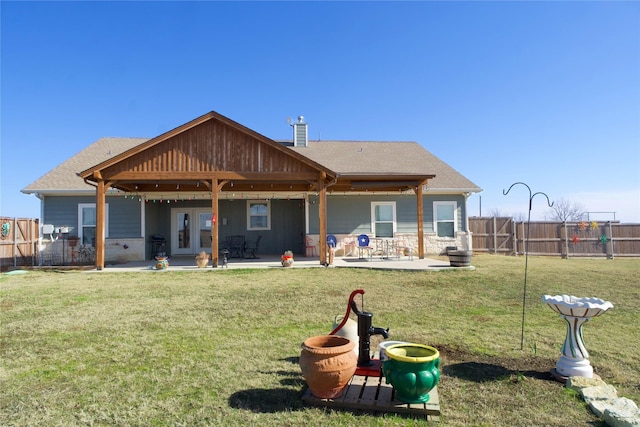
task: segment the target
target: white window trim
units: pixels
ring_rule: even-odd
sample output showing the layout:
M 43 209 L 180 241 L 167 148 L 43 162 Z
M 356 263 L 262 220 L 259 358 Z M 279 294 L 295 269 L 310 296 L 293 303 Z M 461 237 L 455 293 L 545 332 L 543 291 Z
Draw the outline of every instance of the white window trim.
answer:
M 272 213 L 271 209 L 270 200 L 247 200 L 247 230 L 271 230 L 271 213 Z M 267 227 L 251 227 L 251 204 L 256 204 L 254 203 L 267 204 Z
M 83 231 L 82 216 L 82 212 L 84 208 L 96 208 L 96 203 L 82 203 L 78 205 L 78 224 L 77 231 L 78 229 L 77 235 L 82 243 L 83 240 Z M 109 205 L 107 202 L 105 205 L 105 238 L 109 238 Z M 97 224 L 97 217 L 96 222 Z
M 455 239 L 456 234 L 458 231 L 458 226 L 457 201 L 433 201 L 433 228 L 434 232 L 439 239 Z M 443 236 L 438 236 L 438 229 L 437 210 L 439 206 L 450 206 L 453 205 L 453 229 L 454 235 L 453 237 Z
M 397 231 L 397 224 L 396 205 L 396 201 L 381 201 L 377 202 L 372 200 L 371 205 L 371 233 L 375 233 L 375 226 L 376 222 L 386 222 L 384 221 L 376 221 L 375 210 L 376 206 L 388 205 L 392 207 L 392 223 L 393 231 L 394 236 Z

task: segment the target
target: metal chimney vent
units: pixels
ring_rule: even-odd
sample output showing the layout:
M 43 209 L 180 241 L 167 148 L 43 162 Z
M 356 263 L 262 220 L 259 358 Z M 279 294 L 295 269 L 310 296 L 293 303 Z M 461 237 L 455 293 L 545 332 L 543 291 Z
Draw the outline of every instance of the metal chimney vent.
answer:
M 293 124 L 294 134 L 294 147 L 304 147 L 308 146 L 308 125 L 304 121 L 304 117 L 299 115 L 297 123 Z

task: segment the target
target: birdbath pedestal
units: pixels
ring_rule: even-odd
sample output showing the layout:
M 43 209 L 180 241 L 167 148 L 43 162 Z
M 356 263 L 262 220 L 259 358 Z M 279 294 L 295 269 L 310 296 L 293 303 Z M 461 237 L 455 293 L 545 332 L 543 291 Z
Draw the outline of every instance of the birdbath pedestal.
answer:
M 610 302 L 595 298 L 579 298 L 574 296 L 562 295 L 551 296 L 545 294 L 542 299 L 550 308 L 556 312 L 566 321 L 567 327 L 566 337 L 562 347 L 562 354 L 551 374 L 558 379 L 563 380 L 569 377 L 578 376 L 588 378 L 594 378 L 593 369 L 589 361 L 589 355 L 583 342 L 582 325 L 592 318 L 600 315 L 613 306 Z

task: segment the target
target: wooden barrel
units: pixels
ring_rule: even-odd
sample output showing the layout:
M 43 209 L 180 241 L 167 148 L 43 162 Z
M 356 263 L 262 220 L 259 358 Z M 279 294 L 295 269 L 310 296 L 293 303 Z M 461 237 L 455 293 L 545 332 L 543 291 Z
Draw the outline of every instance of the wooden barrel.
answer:
M 452 251 L 448 253 L 451 266 L 456 267 L 466 267 L 471 265 L 471 261 L 472 253 L 471 251 Z

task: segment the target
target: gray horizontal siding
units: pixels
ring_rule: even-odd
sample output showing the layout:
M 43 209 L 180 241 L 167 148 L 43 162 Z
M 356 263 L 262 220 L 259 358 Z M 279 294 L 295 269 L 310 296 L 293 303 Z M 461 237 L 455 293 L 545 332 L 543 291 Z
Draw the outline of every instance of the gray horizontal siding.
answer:
M 397 233 L 415 233 L 417 229 L 417 209 L 415 195 L 358 195 L 354 196 L 327 196 L 327 232 L 334 234 L 352 234 L 371 233 L 371 202 L 396 202 Z M 423 206 L 424 210 L 423 214 L 424 228 L 425 232 L 433 232 L 433 201 L 453 201 L 457 202 L 458 231 L 466 231 L 466 224 L 465 217 L 466 213 L 464 195 L 430 195 L 424 197 Z M 309 234 L 319 234 L 319 204 L 317 195 L 310 197 L 309 220 Z
M 107 202 L 109 205 L 109 238 L 124 238 L 141 237 L 141 217 L 140 213 L 141 205 L 137 198 L 111 197 L 107 197 Z
M 135 199 L 120 197 L 107 197 L 106 202 L 109 207 L 109 238 L 130 238 L 141 237 L 140 202 Z M 56 227 L 65 226 L 72 227 L 70 234 L 78 234 L 78 204 L 95 204 L 95 197 L 63 196 L 46 196 L 43 202 L 43 224 L 52 224 Z

